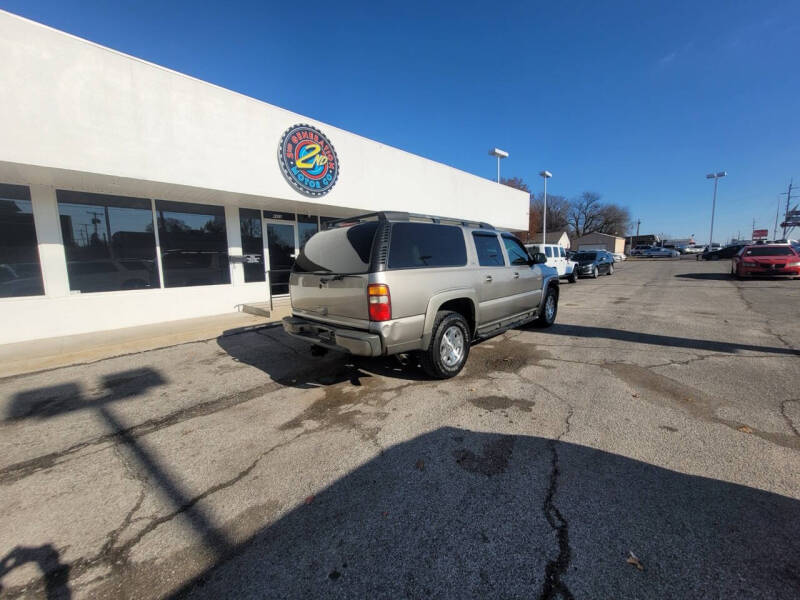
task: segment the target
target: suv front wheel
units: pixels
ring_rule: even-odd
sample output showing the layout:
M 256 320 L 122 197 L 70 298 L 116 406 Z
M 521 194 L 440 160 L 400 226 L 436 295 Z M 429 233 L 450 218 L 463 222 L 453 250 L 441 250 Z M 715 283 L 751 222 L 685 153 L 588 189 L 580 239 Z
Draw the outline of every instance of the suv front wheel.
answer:
M 468 324 L 462 314 L 452 311 L 439 311 L 434 322 L 431 341 L 427 350 L 420 352 L 421 364 L 423 368 L 430 376 L 441 379 L 449 378 L 458 374 L 464 366 L 469 353 L 471 337 Z
M 534 322 L 534 326 L 541 328 L 546 328 L 551 326 L 555 322 L 558 306 L 558 292 L 554 286 L 549 286 L 544 296 L 539 314 Z

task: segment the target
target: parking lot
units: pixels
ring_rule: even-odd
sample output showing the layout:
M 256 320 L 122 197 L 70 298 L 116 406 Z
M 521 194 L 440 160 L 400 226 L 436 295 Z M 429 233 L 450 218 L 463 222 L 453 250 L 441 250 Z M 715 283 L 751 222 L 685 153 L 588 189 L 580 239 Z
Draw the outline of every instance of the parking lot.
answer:
M 700 263 L 693 259 L 621 262 L 613 276 L 562 285 L 557 324 L 549 330 L 517 329 L 475 345 L 463 374 L 449 381 L 431 381 L 414 365 L 395 360 L 356 360 L 333 353 L 314 359 L 306 346 L 273 327 L 93 363 L 0 380 L 0 592 L 3 597 L 394 598 L 798 598 L 800 586 L 800 280 L 732 281 L 728 261 Z

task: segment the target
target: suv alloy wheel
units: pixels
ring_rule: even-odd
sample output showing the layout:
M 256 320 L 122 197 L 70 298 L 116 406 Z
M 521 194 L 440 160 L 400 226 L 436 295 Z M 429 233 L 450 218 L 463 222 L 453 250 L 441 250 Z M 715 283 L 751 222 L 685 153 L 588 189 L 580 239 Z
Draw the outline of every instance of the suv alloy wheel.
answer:
M 541 328 L 546 328 L 551 326 L 555 322 L 558 306 L 558 294 L 556 286 L 548 286 L 541 304 L 542 308 L 534 323 L 535 326 Z
M 460 313 L 452 311 L 439 311 L 435 320 L 430 344 L 428 348 L 420 353 L 421 365 L 428 375 L 441 379 L 453 377 L 459 373 L 465 364 L 469 353 L 471 338 L 469 327 L 465 319 Z

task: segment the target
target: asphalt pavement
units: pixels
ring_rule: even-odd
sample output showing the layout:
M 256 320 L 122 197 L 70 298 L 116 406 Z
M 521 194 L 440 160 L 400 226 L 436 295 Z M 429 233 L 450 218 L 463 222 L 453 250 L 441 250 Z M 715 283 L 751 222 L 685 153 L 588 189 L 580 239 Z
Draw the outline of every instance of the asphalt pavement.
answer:
M 562 285 L 557 324 L 549 330 L 517 329 L 473 346 L 465 372 L 451 381 L 430 381 L 414 363 L 398 360 L 357 360 L 333 353 L 313 358 L 305 345 L 275 327 L 0 380 L 0 598 L 66 598 L 792 598 L 800 592 L 800 281 L 735 281 L 728 276 L 729 262 L 628 261 L 611 276 Z

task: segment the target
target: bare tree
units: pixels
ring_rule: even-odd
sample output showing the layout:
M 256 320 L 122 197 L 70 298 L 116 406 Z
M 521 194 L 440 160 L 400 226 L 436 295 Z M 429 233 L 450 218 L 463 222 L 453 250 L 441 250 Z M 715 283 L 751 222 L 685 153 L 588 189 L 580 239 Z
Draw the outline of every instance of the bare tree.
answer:
M 587 191 L 571 201 L 568 216 L 569 225 L 572 232 L 576 237 L 581 237 L 590 233 L 598 232 L 612 235 L 625 236 L 629 230 L 631 221 L 630 211 L 625 207 L 612 203 L 602 203 L 600 193 Z
M 522 178 L 518 177 L 505 178 L 501 177 L 500 182 L 501 184 L 530 193 L 530 190 L 527 184 Z
M 548 195 L 547 200 L 547 231 L 553 232 L 566 230 L 569 224 L 569 217 L 570 203 L 565 197 L 557 195 Z M 539 193 L 531 198 L 530 206 L 529 227 L 529 232 L 533 235 L 542 231 L 543 202 L 543 194 Z

